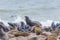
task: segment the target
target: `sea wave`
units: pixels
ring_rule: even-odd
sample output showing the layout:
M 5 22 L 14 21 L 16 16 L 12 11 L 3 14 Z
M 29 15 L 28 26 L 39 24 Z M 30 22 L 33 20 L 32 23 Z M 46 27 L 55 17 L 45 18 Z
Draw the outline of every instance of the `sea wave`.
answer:
M 52 22 L 56 23 L 54 24 L 60 23 L 59 21 L 47 20 L 45 21 L 38 21 L 42 24 L 42 28 L 44 28 L 44 26 L 47 28 L 51 26 Z M 17 23 L 24 22 L 26 25 L 25 18 L 24 20 L 21 16 L 17 16 L 17 18 L 13 21 L 9 21 L 15 23 Z M 8 21 L 2 20 L 0 17 L 0 22 L 2 22 L 7 26 L 9 26 L 8 22 L 10 22 Z M 33 21 L 35 21 L 34 19 Z

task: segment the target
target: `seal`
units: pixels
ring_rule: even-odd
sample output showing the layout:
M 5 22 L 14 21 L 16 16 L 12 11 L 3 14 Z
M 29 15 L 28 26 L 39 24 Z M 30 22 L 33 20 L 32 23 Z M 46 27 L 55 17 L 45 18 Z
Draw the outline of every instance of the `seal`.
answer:
M 30 30 L 30 26 L 28 25 L 23 22 L 21 22 L 21 24 L 20 31 L 25 32 L 29 32 Z
M 41 25 L 40 27 L 37 23 L 36 25 L 34 25 L 31 29 L 32 32 L 36 33 L 36 35 L 40 35 L 42 32 L 42 30 Z
M 0 39 L 3 40 L 9 40 L 8 33 L 6 36 L 6 32 L 4 32 L 3 28 L 0 24 Z
M 42 33 L 42 30 L 40 26 L 38 25 L 36 25 L 34 29 L 35 29 L 36 36 L 37 35 L 38 35 Z
M 25 20 L 28 25 L 30 26 L 34 26 L 34 23 L 30 20 L 28 16 L 25 16 Z
M 19 30 L 15 27 L 13 28 L 12 29 L 9 33 L 10 34 L 15 36 L 16 37 L 20 36 L 24 36 L 24 37 L 29 35 L 29 33 L 28 32 L 24 32 L 18 31 Z

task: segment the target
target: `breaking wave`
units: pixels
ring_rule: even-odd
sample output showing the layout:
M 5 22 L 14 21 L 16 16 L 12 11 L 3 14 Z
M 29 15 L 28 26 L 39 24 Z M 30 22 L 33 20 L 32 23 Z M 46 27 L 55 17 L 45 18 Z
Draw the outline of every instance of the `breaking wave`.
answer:
M 54 24 L 60 23 L 59 21 L 48 20 L 44 21 L 39 21 L 42 25 L 43 29 L 45 25 L 46 27 L 51 26 L 52 22 L 56 23 Z M 25 19 L 20 16 L 17 16 L 15 20 L 10 22 L 17 23 L 24 22 L 26 25 Z M 9 26 L 8 22 L 10 21 L 5 21 L 0 18 L 0 22 L 2 22 L 7 26 Z M 34 21 L 34 20 L 33 19 L 33 21 Z

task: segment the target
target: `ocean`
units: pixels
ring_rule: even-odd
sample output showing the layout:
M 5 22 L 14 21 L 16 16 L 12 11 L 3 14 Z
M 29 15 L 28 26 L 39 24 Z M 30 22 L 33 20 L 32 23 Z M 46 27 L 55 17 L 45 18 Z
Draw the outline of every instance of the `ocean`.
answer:
M 24 19 L 24 16 L 29 16 L 30 19 L 34 21 L 37 21 L 42 22 L 40 21 L 46 22 L 48 19 L 50 23 L 50 21 L 55 21 L 57 22 L 60 21 L 60 0 L 1 0 L 0 3 L 1 1 L 0 6 L 0 17 L 2 20 L 11 22 L 18 19 L 20 20 L 22 19 L 19 19 L 19 17 L 23 19 Z M 48 24 L 48 23 L 47 22 L 47 24 Z

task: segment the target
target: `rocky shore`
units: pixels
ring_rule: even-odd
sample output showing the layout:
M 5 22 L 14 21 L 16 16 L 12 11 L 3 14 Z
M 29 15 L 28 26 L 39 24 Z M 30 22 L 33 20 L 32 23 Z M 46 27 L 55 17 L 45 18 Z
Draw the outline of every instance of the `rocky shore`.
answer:
M 52 22 L 51 26 L 46 26 L 48 27 L 44 26 L 44 28 L 41 27 L 43 27 L 41 23 L 37 21 L 32 21 L 31 18 L 30 20 L 28 16 L 25 16 L 25 20 L 26 24 L 22 21 L 18 23 L 14 23 L 10 22 L 6 23 L 10 26 L 6 26 L 1 20 L 0 25 L 0 40 L 60 40 L 60 23 L 54 24 L 56 23 Z

